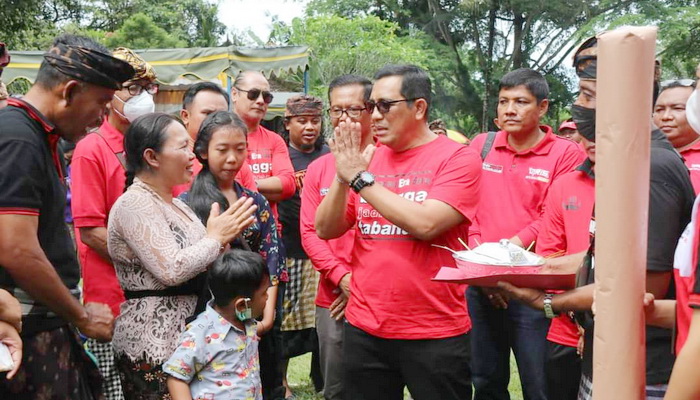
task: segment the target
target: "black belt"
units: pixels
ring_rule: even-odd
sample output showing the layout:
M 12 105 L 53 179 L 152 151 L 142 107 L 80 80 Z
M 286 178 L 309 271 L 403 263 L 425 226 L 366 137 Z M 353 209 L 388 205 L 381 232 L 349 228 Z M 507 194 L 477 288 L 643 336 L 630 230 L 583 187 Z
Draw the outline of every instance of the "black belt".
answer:
M 179 286 L 168 287 L 164 289 L 150 290 L 135 290 L 137 291 L 125 290 L 124 293 L 126 300 L 148 297 L 165 297 L 189 295 L 200 295 L 202 291 L 205 276 L 202 276 L 205 274 L 200 274 L 200 275 Z

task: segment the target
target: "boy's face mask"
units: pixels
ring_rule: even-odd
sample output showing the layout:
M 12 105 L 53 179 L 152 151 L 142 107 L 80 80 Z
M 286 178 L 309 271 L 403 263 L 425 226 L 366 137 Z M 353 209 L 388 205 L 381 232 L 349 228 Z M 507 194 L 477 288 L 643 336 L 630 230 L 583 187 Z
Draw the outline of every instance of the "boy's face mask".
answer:
M 251 299 L 249 298 L 245 298 L 243 299 L 245 307 L 242 311 L 238 309 L 238 304 L 236 307 L 236 316 L 238 320 L 243 322 L 252 319 L 252 308 L 250 307 L 250 303 Z

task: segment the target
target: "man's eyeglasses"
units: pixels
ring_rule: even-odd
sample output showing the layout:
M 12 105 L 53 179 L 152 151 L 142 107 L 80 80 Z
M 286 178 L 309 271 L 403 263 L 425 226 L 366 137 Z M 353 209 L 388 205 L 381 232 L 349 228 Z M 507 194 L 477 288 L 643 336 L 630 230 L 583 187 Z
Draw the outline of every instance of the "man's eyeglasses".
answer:
M 677 87 L 695 87 L 696 83 L 696 81 L 691 79 L 675 79 L 671 80 L 666 80 L 661 82 L 660 85 L 661 89 L 666 88 L 670 86 Z
M 145 90 L 148 94 L 154 95 L 158 93 L 159 89 L 159 85 L 155 83 L 149 83 L 145 85 L 136 84 L 132 84 L 125 87 L 128 91 L 131 96 L 137 96 L 141 94 Z
M 266 104 L 270 104 L 273 99 L 273 94 L 269 91 L 264 91 L 260 89 L 256 88 L 248 90 L 243 89 L 236 87 L 237 90 L 247 93 L 247 98 L 252 101 L 257 100 L 262 93 L 263 100 Z
M 375 102 L 374 100 L 370 100 L 365 103 L 367 111 L 372 114 L 376 106 L 378 111 L 382 114 L 387 114 L 393 106 L 401 102 L 409 102 L 414 101 L 420 98 L 410 98 L 412 99 L 390 100 L 380 100 Z
M 351 108 L 344 109 L 336 108 L 332 108 L 328 110 L 330 117 L 336 119 L 340 119 L 344 113 L 352 119 L 360 118 L 362 111 L 366 110 L 366 107 L 349 107 Z

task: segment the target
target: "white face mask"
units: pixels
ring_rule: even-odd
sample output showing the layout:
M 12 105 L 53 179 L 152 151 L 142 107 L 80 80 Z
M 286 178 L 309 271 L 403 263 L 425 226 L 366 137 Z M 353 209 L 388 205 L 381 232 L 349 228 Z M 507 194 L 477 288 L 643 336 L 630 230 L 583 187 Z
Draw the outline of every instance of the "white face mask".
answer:
M 116 95 L 113 96 L 124 104 L 123 109 L 123 114 L 114 109 L 113 110 L 125 118 L 130 122 L 132 122 L 137 118 L 143 115 L 155 112 L 155 104 L 153 100 L 153 96 L 146 91 L 144 89 L 139 95 L 131 98 L 125 102 Z
M 691 95 L 688 100 L 686 106 L 686 117 L 689 124 L 698 135 L 700 135 L 700 95 L 697 88 L 696 88 Z

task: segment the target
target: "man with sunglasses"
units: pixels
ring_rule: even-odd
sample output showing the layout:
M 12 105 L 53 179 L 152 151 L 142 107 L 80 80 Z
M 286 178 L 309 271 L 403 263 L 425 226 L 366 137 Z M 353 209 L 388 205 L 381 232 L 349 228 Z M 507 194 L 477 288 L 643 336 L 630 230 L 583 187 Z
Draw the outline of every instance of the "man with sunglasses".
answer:
M 72 193 L 71 205 L 83 281 L 84 301 L 102 302 L 109 305 L 115 317 L 119 315 L 124 296 L 107 250 L 107 225 L 109 213 L 113 204 L 124 191 L 125 177 L 123 135 L 135 118 L 154 111 L 153 95 L 159 91 L 153 67 L 128 48 L 118 48 L 113 51 L 113 56 L 129 63 L 137 71 L 132 79 L 124 83 L 121 90 L 117 90 L 108 106 L 108 115 L 98 130 L 88 135 L 77 144 L 71 163 Z M 88 339 L 87 346 L 96 357 L 104 379 L 104 390 L 108 400 L 123 399 L 119 376 L 114 364 L 114 356 L 111 343 L 102 343 Z
M 578 144 L 554 134 L 551 127 L 539 123 L 548 110 L 549 87 L 544 77 L 534 70 L 523 68 L 506 73 L 500 80 L 497 110 L 499 131 L 494 134 L 482 134 L 474 138 L 471 145 L 483 158 L 481 200 L 477 217 L 477 229 L 470 241 L 470 245 L 507 239 L 520 246 L 531 250 L 539 230 L 545 197 L 552 183 L 562 175 L 574 169 L 585 157 Z M 475 399 L 509 399 L 508 390 L 511 348 L 515 354 L 522 387 L 527 399 L 546 400 L 545 364 L 547 349 L 547 335 L 550 325 L 550 319 L 517 301 L 508 302 L 492 288 L 472 287 L 467 290 L 469 311 L 473 322 L 472 345 Z
M 355 234 L 350 262 L 352 266 L 351 295 L 345 310 L 346 321 L 343 341 L 344 389 L 346 398 L 356 400 L 375 399 L 389 400 L 402 399 L 405 385 L 415 400 L 436 399 L 471 399 L 468 332 L 471 325 L 464 300 L 464 285 L 440 283 L 431 280 L 442 266 L 455 266 L 455 261 L 450 252 L 431 246 L 437 244 L 460 249 L 459 238 L 467 238 L 479 198 L 480 162 L 474 150 L 432 132 L 428 126 L 431 97 L 431 82 L 426 72 L 413 65 L 388 65 L 376 73 L 370 100 L 366 104 L 376 136 L 382 146 L 367 145 L 363 150 L 361 123 L 343 120 L 336 127 L 331 147 L 335 160 L 337 175 L 316 213 L 315 226 L 320 238 L 328 240 L 340 237 L 350 230 Z
M 261 122 L 264 117 L 273 98 L 268 81 L 263 74 L 257 71 L 243 71 L 235 78 L 232 96 L 235 111 L 245 123 L 248 128 L 248 164 L 255 178 L 258 190 L 267 198 L 277 219 L 277 202 L 290 197 L 295 193 L 296 187 L 294 175 L 294 171 L 286 144 L 278 134 L 261 126 Z M 281 234 L 281 224 L 277 225 Z
M 336 180 L 335 159 L 332 154 L 326 154 L 310 164 L 304 178 L 304 189 L 301 196 L 300 225 L 302 244 L 315 269 L 320 273 L 317 295 L 315 300 L 316 308 L 316 327 L 319 343 L 319 356 L 324 382 L 323 394 L 326 400 L 344 400 L 342 378 L 342 338 L 345 307 L 350 296 L 351 262 L 351 252 L 354 235 L 352 229 L 338 239 L 326 241 L 318 238 L 314 225 L 315 214 L 319 204 L 327 194 L 332 183 Z M 361 132 L 360 146 L 363 150 L 374 141 L 371 126 L 371 116 L 365 105 L 371 93 L 372 85 L 368 78 L 355 75 L 343 75 L 330 82 L 328 93 L 330 107 L 328 111 L 334 128 L 342 121 L 359 123 Z
M 686 165 L 690 171 L 691 180 L 696 194 L 700 191 L 700 133 L 694 131 L 686 117 L 686 103 L 695 89 L 695 80 L 688 79 L 661 81 L 659 94 L 654 107 L 653 122 L 667 137 L 673 146 L 683 157 Z

